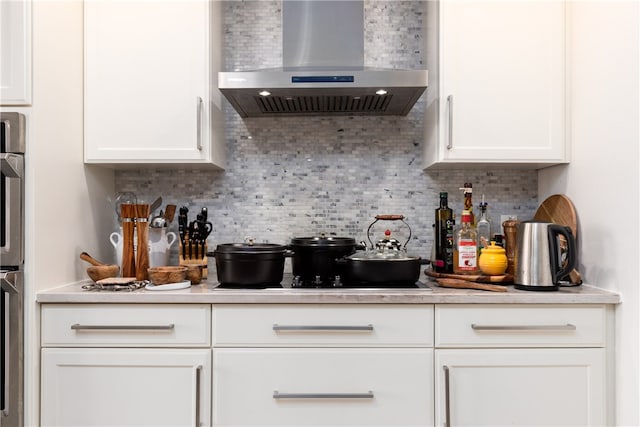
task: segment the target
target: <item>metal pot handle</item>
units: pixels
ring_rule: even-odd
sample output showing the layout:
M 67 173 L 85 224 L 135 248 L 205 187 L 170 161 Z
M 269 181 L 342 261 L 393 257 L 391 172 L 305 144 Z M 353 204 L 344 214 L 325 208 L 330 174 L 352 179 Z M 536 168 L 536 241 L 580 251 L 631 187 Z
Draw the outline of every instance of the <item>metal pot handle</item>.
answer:
M 407 245 L 411 239 L 412 231 L 410 227 L 406 221 L 404 221 L 404 215 L 396 215 L 393 214 L 389 215 L 376 215 L 374 220 L 369 226 L 367 230 L 367 237 L 372 249 L 375 247 L 371 239 L 370 231 L 374 224 L 381 220 L 386 221 L 400 221 L 406 225 L 409 230 L 409 236 L 407 240 L 404 245 L 405 250 Z

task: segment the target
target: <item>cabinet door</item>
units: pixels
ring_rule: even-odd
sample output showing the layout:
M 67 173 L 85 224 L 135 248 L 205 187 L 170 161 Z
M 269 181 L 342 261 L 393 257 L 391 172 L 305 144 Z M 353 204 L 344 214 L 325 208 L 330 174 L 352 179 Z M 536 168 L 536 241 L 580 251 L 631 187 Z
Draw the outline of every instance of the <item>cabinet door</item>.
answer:
M 564 162 L 566 158 L 565 149 L 565 5 L 563 1 L 455 1 L 441 0 L 439 7 L 439 81 L 437 149 L 427 161 L 427 166 L 433 162 L 468 163 L 520 163 L 547 164 Z
M 435 350 L 436 388 L 436 425 L 467 426 L 586 426 L 607 425 L 605 406 L 606 387 L 605 374 L 605 349 L 531 349 L 525 350 L 503 349 L 499 350 L 485 349 L 481 350 Z
M 210 3 L 206 0 L 160 1 L 137 0 L 122 2 L 106 0 L 86 1 L 84 6 L 85 44 L 85 163 L 203 163 L 221 161 L 213 158 L 210 136 L 210 127 L 216 107 L 210 100 Z
M 401 348 L 391 349 L 374 348 L 350 349 L 321 348 L 309 349 L 284 348 L 274 349 L 225 348 L 214 350 L 214 410 L 213 425 L 218 426 L 279 426 L 430 426 L 433 422 L 433 350 Z
M 0 64 L 0 105 L 30 105 L 32 85 L 31 78 L 32 74 L 31 69 L 31 0 L 14 0 L 10 1 L 0 1 L 0 55 L 1 59 Z
M 210 425 L 210 415 L 211 359 L 210 350 L 160 349 L 73 349 L 48 348 L 42 350 L 41 426 L 177 426 Z

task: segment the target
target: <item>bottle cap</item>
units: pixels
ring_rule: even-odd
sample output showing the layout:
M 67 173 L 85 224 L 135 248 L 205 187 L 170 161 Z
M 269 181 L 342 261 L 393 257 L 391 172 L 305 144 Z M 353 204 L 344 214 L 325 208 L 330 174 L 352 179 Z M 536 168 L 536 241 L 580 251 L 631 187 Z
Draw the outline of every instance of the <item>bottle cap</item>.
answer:
M 471 221 L 471 214 L 468 210 L 464 210 L 461 215 L 461 220 L 464 224 L 465 222 L 470 223 Z

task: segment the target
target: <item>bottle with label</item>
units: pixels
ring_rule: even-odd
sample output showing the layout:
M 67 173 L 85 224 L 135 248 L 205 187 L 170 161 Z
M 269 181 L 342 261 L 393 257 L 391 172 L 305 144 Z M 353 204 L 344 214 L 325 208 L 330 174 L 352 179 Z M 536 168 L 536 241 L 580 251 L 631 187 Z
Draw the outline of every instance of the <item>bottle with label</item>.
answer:
M 449 273 L 453 272 L 453 246 L 454 236 L 453 229 L 454 225 L 452 209 L 448 207 L 448 192 L 440 192 L 440 207 L 435 210 L 435 231 L 434 235 L 435 253 L 435 262 L 434 269 L 436 272 Z
M 464 203 L 463 210 L 467 210 L 471 218 L 471 224 L 476 225 L 476 220 L 473 212 L 472 191 L 473 193 L 472 183 L 464 183 L 463 187 L 459 189 L 463 191 Z
M 478 243 L 476 230 L 472 223 L 471 214 L 467 211 L 463 211 L 461 220 L 462 224 L 456 236 L 454 248 L 454 265 L 453 269 L 455 274 L 478 274 L 480 271 L 478 265 Z
M 480 213 L 480 217 L 476 224 L 478 239 L 479 248 L 484 248 L 490 245 L 491 239 L 491 224 L 488 218 L 487 211 L 487 203 L 484 202 L 484 195 L 483 200 L 479 205 Z

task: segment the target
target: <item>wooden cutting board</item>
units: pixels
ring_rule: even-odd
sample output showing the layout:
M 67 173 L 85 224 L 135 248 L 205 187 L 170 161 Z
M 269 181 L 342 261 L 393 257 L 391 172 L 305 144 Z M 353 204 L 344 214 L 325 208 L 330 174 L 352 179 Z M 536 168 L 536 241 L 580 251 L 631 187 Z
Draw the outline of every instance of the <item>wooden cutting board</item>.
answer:
M 561 194 L 557 194 L 551 196 L 544 200 L 537 210 L 534 216 L 534 220 L 554 223 L 570 227 L 574 237 L 577 237 L 577 216 L 575 208 L 572 202 L 567 196 Z
M 577 230 L 577 215 L 575 207 L 570 199 L 565 195 L 559 194 L 555 194 L 544 200 L 537 210 L 533 219 L 539 221 L 544 221 L 566 226 L 570 228 L 575 239 L 578 239 Z M 581 284 L 582 280 L 579 272 L 574 268 L 569 275 L 571 283 L 576 284 Z
M 440 287 L 454 288 L 465 289 L 474 289 L 490 291 L 499 292 L 507 292 L 508 288 L 505 286 L 492 284 L 480 283 L 464 280 L 445 278 L 439 278 L 435 280 Z
M 493 283 L 513 283 L 513 276 L 508 274 L 491 276 L 487 275 L 468 275 L 456 274 L 442 273 L 436 272 L 432 270 L 425 270 L 425 274 L 430 277 L 437 278 L 453 279 L 462 280 L 470 282 Z

